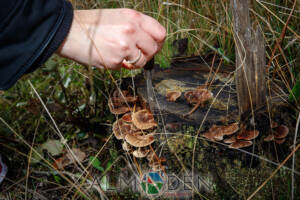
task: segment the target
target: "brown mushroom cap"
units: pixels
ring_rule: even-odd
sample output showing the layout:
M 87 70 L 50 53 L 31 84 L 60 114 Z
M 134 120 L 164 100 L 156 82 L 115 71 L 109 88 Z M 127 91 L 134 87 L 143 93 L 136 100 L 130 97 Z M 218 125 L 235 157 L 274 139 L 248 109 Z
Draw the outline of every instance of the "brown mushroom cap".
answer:
M 114 103 L 112 99 L 110 98 L 108 101 L 108 105 L 111 113 L 113 114 L 117 114 L 117 115 L 126 113 L 127 112 L 131 111 L 131 108 L 129 107 L 125 104 Z
M 252 141 L 237 140 L 237 141 L 233 143 L 230 145 L 229 144 L 229 148 L 238 149 L 251 146 L 252 145 Z
M 129 94 L 129 91 L 125 90 L 123 90 L 120 92 L 119 90 L 115 90 L 113 93 L 112 97 L 112 101 L 113 99 L 115 103 L 133 103 L 137 101 L 138 99 L 138 97 L 135 97 Z
M 243 130 L 237 137 L 237 139 L 242 140 L 250 140 L 254 139 L 259 135 L 259 131 L 257 130 Z
M 220 141 L 224 139 L 222 138 L 226 135 L 231 135 L 236 132 L 239 128 L 238 123 L 234 123 L 226 126 L 220 126 L 214 125 L 210 128 L 208 132 L 206 132 L 203 136 L 213 141 L 215 140 Z
M 203 102 L 203 103 L 211 99 L 212 99 L 213 95 L 214 94 L 210 91 L 206 89 L 196 89 L 196 90 L 185 92 L 184 96 L 187 101 L 191 104 L 197 104 L 195 103 Z
M 174 102 L 181 96 L 181 91 L 170 91 L 166 94 L 167 100 L 167 101 Z
M 131 145 L 135 147 L 143 147 L 147 146 L 151 144 L 155 141 L 153 134 L 144 135 L 140 132 L 136 132 L 138 133 L 134 133 L 125 135 L 125 140 Z
M 124 122 L 122 119 L 120 119 L 116 121 L 113 124 L 112 129 L 114 134 L 116 138 L 120 140 L 120 139 L 124 139 L 125 137 L 128 133 L 132 133 L 133 132 L 132 129 L 132 125 Z
M 123 115 L 122 118 L 123 121 L 129 123 L 133 122 L 132 121 L 131 113 L 127 113 Z
M 216 139 L 215 136 L 216 138 L 216 133 L 214 132 L 207 131 L 209 132 L 205 132 L 203 135 L 203 137 L 207 138 L 208 140 L 215 141 L 217 140 L 220 141 L 220 138 L 217 137 Z M 222 138 L 221 141 L 223 138 L 222 136 Z
M 112 97 L 110 98 L 114 104 L 118 105 L 122 104 L 131 103 L 135 103 L 138 99 L 138 97 L 133 97 L 129 96 L 131 97 Z
M 151 149 L 143 148 L 138 148 L 138 149 L 132 152 L 133 156 L 137 158 L 142 158 L 146 157 L 150 150 Z
M 144 110 L 141 110 L 132 114 L 132 121 L 134 125 L 138 128 L 142 130 L 149 129 L 157 126 L 157 124 L 154 119 L 154 118 L 151 112 L 150 112 L 146 109 L 142 109 Z
M 223 142 L 227 144 L 231 144 L 237 141 L 236 137 L 235 136 L 231 136 L 231 137 L 224 139 L 224 141 Z
M 211 128 L 213 130 L 211 131 L 215 131 L 219 133 L 217 134 L 227 135 L 231 135 L 237 131 L 239 130 L 239 125 L 237 122 L 226 126 L 216 126 L 216 125 Z
M 284 125 L 281 125 L 275 128 L 274 136 L 276 139 L 280 139 L 284 138 L 288 135 L 289 129 L 288 127 Z
M 265 142 L 269 142 L 274 140 L 274 136 L 275 135 L 271 134 L 266 137 L 264 139 Z
M 128 91 L 122 90 L 124 91 L 115 90 L 112 96 L 111 98 L 110 96 L 108 103 L 111 113 L 116 114 L 123 114 L 127 112 L 131 111 L 131 109 L 128 105 L 128 103 L 133 103 L 137 101 L 138 99 L 138 97 L 131 96 Z
M 275 141 L 277 144 L 281 144 L 285 142 L 286 139 L 284 138 L 280 139 L 275 139 Z

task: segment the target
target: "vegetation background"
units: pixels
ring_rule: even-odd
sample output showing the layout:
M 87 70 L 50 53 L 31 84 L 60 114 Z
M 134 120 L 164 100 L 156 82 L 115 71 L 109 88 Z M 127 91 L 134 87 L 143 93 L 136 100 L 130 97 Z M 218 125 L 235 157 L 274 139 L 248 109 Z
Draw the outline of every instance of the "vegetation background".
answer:
M 134 76 L 141 72 L 123 70 L 116 72 L 101 71 L 92 67 L 82 66 L 72 61 L 58 57 L 54 55 L 44 65 L 34 72 L 23 77 L 14 87 L 7 91 L 0 91 L 0 144 L 1 152 L 9 161 L 9 173 L 0 190 L 0 199 L 104 199 L 103 186 L 105 174 L 113 170 L 118 171 L 127 160 L 117 163 L 125 157 L 119 143 L 113 136 L 111 132 L 111 125 L 116 117 L 110 113 L 107 104 L 108 97 L 117 85 L 122 82 L 122 78 Z M 172 42 L 177 39 L 188 38 L 188 56 L 199 55 L 205 56 L 214 52 L 223 58 L 226 64 L 234 65 L 235 57 L 232 22 L 229 0 L 188 0 L 158 1 L 146 0 L 72 0 L 75 9 L 120 8 L 132 8 L 154 17 L 160 21 L 167 29 L 168 35 L 163 49 L 156 57 L 156 63 L 165 68 L 169 67 L 173 53 Z M 282 51 L 276 51 L 271 67 L 268 80 L 277 83 L 281 91 L 280 96 L 285 104 L 293 104 L 291 116 L 296 121 L 298 116 L 300 89 L 300 3 L 298 1 L 281 44 Z M 261 26 L 265 36 L 267 61 L 271 57 L 272 51 L 285 25 L 293 4 L 294 0 L 268 0 L 264 1 L 250 0 L 252 21 L 257 26 Z M 242 198 L 247 198 L 259 186 L 266 180 L 275 168 L 267 165 L 258 173 L 254 169 L 236 168 L 231 173 L 234 184 L 228 186 Z M 300 198 L 300 185 L 291 182 L 291 171 L 282 169 L 274 177 L 254 198 L 259 199 L 291 199 L 291 190 L 296 191 L 295 199 Z M 56 172 L 52 162 L 59 157 L 48 152 L 40 151 L 40 146 L 50 140 L 59 141 L 62 147 L 60 154 L 68 152 L 70 148 L 78 148 L 87 154 L 87 158 L 61 172 Z M 194 198 L 213 199 L 230 199 L 232 194 L 228 194 L 216 190 L 211 194 L 204 194 Z M 111 199 L 143 198 L 137 194 L 132 194 L 125 192 L 111 195 Z M 296 155 L 295 169 L 300 171 L 300 151 Z M 35 155 L 37 151 L 43 155 L 43 159 L 36 164 L 31 157 L 40 158 Z M 92 184 L 95 176 L 101 177 L 101 184 Z M 291 138 L 295 133 L 296 122 L 294 126 Z M 292 93 L 297 98 L 289 98 Z M 273 161 L 279 163 L 283 159 Z M 300 175 L 295 175 L 298 180 Z

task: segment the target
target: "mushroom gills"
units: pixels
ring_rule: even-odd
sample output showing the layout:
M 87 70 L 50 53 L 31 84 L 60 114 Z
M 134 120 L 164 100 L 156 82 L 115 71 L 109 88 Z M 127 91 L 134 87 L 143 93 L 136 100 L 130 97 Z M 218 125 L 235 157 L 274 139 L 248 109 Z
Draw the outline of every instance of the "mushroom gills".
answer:
M 138 133 L 127 134 L 125 137 L 125 140 L 131 145 L 135 147 L 143 147 L 147 146 L 151 144 L 155 141 L 153 134 L 144 135 L 140 132 L 136 132 Z

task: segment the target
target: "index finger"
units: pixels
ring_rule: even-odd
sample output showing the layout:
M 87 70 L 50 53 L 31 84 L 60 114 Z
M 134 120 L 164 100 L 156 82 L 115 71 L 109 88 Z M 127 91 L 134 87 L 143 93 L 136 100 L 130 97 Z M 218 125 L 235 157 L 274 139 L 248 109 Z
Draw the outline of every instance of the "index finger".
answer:
M 165 40 L 166 36 L 166 30 L 158 21 L 151 17 L 146 15 L 143 15 L 142 19 L 140 23 L 141 28 L 153 38 L 156 42 L 161 43 Z

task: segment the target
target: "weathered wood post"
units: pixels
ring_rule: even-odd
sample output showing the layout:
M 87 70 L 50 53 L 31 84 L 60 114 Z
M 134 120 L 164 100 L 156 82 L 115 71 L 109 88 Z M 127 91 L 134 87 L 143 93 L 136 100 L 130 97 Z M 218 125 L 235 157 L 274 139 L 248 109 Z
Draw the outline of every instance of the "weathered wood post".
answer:
M 231 0 L 231 4 L 233 16 L 233 26 L 235 43 L 236 57 L 236 83 L 238 98 L 239 110 L 240 116 L 251 109 L 260 108 L 266 104 L 266 82 L 265 78 L 266 74 L 265 69 L 265 50 L 263 34 L 261 29 L 257 25 L 256 31 L 253 31 L 249 11 L 249 5 L 248 0 Z

